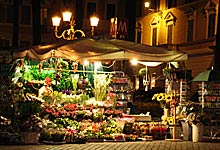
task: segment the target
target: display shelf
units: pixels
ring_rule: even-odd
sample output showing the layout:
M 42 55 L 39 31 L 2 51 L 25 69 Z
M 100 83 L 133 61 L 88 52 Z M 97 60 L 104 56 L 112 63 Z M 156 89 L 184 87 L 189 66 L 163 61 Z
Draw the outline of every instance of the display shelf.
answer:
M 220 83 L 207 82 L 203 82 L 199 84 L 199 89 L 198 91 L 200 96 L 199 99 L 202 104 L 202 108 L 204 109 L 205 107 L 205 109 L 210 108 L 220 108 Z
M 211 139 L 212 138 L 220 135 L 219 134 L 220 129 L 219 124 L 214 123 L 216 122 L 220 122 L 220 83 L 212 82 L 203 82 L 199 84 L 199 91 L 198 91 L 200 96 L 199 99 L 202 104 L 202 108 L 204 113 L 208 114 L 211 119 L 211 124 L 207 127 L 205 127 L 205 128 L 208 133 Z M 207 128 L 209 129 L 206 129 Z
M 178 93 L 179 93 L 180 99 L 180 103 L 186 102 L 189 98 L 188 96 L 190 95 L 189 92 L 190 92 L 188 87 L 189 87 L 187 80 L 181 79 L 180 80 L 174 81 L 172 83 L 172 90 L 175 90 L 177 94 Z
M 129 77 L 122 75 L 115 75 L 112 80 L 112 83 L 110 85 L 109 90 L 110 88 L 110 93 L 114 94 L 114 96 L 116 99 L 116 107 L 114 108 L 121 110 L 126 110 L 128 102 L 133 102 L 133 87 L 132 82 L 131 82 Z

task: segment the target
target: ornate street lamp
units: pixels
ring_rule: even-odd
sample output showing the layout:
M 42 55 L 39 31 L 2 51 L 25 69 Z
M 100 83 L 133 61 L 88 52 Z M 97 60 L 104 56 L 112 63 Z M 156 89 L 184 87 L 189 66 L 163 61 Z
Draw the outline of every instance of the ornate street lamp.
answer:
M 94 35 L 95 27 L 97 27 L 99 20 L 99 19 L 96 15 L 92 15 L 90 18 L 90 24 L 92 28 L 91 33 L 92 31 L 92 38 Z
M 72 16 L 72 13 L 67 11 L 62 13 L 63 15 L 63 22 L 68 23 L 70 27 L 68 28 L 70 29 L 67 29 L 63 30 L 61 34 L 59 36 L 58 32 L 58 28 L 60 25 L 61 18 L 57 16 L 53 17 L 52 20 L 53 26 L 55 26 L 55 31 L 54 29 L 55 35 L 58 38 L 62 38 L 66 40 L 73 40 L 77 38 L 76 33 L 78 33 L 82 36 L 80 37 L 85 37 L 85 33 L 81 30 L 74 30 L 75 22 L 75 21 Z

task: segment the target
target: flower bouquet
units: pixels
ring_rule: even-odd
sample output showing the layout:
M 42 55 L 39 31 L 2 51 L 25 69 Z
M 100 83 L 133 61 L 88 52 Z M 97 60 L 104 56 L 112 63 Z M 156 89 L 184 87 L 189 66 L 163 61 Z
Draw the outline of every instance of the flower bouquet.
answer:
M 209 125 L 209 124 L 211 121 L 210 117 L 205 113 L 203 112 L 197 112 L 199 113 L 195 112 L 190 113 L 187 117 L 187 121 L 191 124 L 196 124 L 194 125 L 200 124 L 205 125 Z
M 39 116 L 35 115 L 31 115 L 28 119 L 21 123 L 20 128 L 21 131 L 24 132 L 40 132 L 44 126 L 43 119 L 42 120 Z
M 192 125 L 192 141 L 195 142 L 199 142 L 203 140 L 203 129 L 204 125 L 209 125 L 211 123 L 211 119 L 210 118 L 206 113 L 202 112 L 194 112 L 190 113 L 187 117 L 187 119 L 188 123 Z
M 171 102 L 172 98 L 172 94 L 162 93 L 156 93 L 158 94 L 154 94 L 152 98 L 152 100 L 158 100 L 156 101 L 160 102 L 161 108 L 165 108 L 169 107 L 169 103 Z
M 21 134 L 20 132 L 21 138 L 21 142 L 25 144 L 37 144 L 39 141 L 39 134 L 45 125 L 43 122 L 43 118 L 42 120 L 39 116 L 35 115 L 31 115 L 28 119 L 21 123 L 20 128 Z

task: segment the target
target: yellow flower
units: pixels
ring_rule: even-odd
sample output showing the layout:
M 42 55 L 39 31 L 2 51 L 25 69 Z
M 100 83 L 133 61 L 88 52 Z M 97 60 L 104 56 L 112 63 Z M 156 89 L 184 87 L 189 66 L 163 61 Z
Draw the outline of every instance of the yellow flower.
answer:
M 23 85 L 23 83 L 22 82 L 18 82 L 17 85 L 18 87 L 22 87 Z
M 174 117 L 167 117 L 167 120 L 168 124 L 174 124 Z
M 165 98 L 166 102 L 170 102 L 172 99 L 172 94 L 165 94 Z
M 160 93 L 157 98 L 157 101 L 161 101 L 164 100 L 164 93 Z
M 154 94 L 152 98 L 152 100 L 158 99 L 156 98 L 160 95 L 158 94 Z

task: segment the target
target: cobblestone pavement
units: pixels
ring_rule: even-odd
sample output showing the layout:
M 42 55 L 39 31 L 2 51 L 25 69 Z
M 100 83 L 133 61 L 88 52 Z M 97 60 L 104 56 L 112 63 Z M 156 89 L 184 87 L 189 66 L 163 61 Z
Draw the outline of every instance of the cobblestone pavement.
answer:
M 144 141 L 138 142 L 113 142 L 95 143 L 77 144 L 73 144 L 53 145 L 40 144 L 38 145 L 0 145 L 0 150 L 219 150 L 220 148 L 220 143 L 208 142 L 201 142 L 195 143 L 191 141 L 187 141 L 175 142 L 162 140 L 160 141 L 148 141 L 142 142 Z

